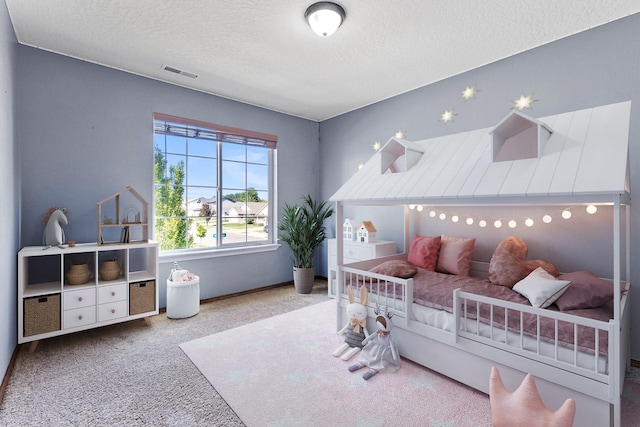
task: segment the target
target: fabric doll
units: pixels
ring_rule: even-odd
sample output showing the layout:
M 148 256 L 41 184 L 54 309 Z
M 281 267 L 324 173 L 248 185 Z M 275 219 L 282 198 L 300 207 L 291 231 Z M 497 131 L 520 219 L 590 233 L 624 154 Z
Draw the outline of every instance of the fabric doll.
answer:
M 347 361 L 364 347 L 363 341 L 370 336 L 366 328 L 367 310 L 366 305 L 368 298 L 368 291 L 365 285 L 360 287 L 360 303 L 354 303 L 354 294 L 350 285 L 348 288 L 349 303 L 346 308 L 346 310 L 349 321 L 338 333 L 338 335 L 345 334 L 345 342 L 332 353 L 336 358 L 344 352 L 342 356 L 342 360 Z
M 388 368 L 395 372 L 400 368 L 400 359 L 396 345 L 390 335 L 393 324 L 391 320 L 392 314 L 387 312 L 387 308 L 382 314 L 377 307 L 375 311 L 376 316 L 377 332 L 368 336 L 363 342 L 365 345 L 360 354 L 359 362 L 353 365 L 348 368 L 351 373 L 365 367 L 369 367 L 368 371 L 363 374 L 363 379 L 368 380 L 384 368 Z

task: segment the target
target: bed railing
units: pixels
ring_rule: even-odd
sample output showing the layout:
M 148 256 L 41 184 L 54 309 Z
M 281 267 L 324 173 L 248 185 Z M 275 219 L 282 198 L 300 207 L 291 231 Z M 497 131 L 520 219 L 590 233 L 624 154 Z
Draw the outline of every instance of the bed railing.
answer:
M 561 366 L 565 370 L 607 383 L 609 372 L 608 356 L 615 353 L 614 339 L 615 322 L 611 320 L 607 322 L 495 299 L 456 290 L 454 294 L 454 319 L 456 343 L 461 339 L 468 339 L 488 345 L 541 362 Z M 533 328 L 527 328 L 525 317 L 529 317 L 529 323 L 533 323 Z M 582 339 L 589 339 L 593 346 L 584 343 Z M 560 337 L 568 332 L 568 339 Z
M 464 340 L 491 346 L 533 360 L 563 369 L 606 384 L 611 384 L 611 368 L 614 358 L 618 357 L 614 331 L 618 326 L 613 319 L 607 322 L 585 318 L 552 310 L 541 309 L 456 290 L 454 294 L 454 329 L 455 333 L 451 332 L 451 344 L 464 346 Z M 371 314 L 377 305 L 386 306 L 394 315 L 394 326 L 408 328 L 411 322 L 416 323 L 412 317 L 413 294 L 413 279 L 401 279 L 366 271 L 384 261 L 392 259 L 402 259 L 402 254 L 359 262 L 338 267 L 338 303 L 348 301 L 347 286 L 359 287 L 365 284 L 370 292 L 368 305 Z M 524 330 L 524 317 L 534 318 L 535 330 Z M 593 347 L 587 349 L 579 339 L 592 334 Z M 625 294 L 622 301 L 623 319 L 629 317 Z M 573 338 L 567 342 L 567 328 Z M 484 316 L 475 316 L 475 312 L 481 312 Z M 542 327 L 546 327 L 545 334 L 540 333 Z M 561 331 L 566 336 L 563 341 L 560 336 Z
M 395 259 L 404 259 L 402 253 L 386 257 L 352 263 L 338 268 L 338 302 L 348 300 L 347 286 L 351 286 L 355 288 L 365 285 L 369 291 L 369 300 L 367 305 L 371 314 L 378 305 L 387 307 L 394 316 L 394 325 L 407 327 L 413 299 L 413 279 L 404 279 L 373 273 L 366 270 L 378 265 L 382 262 Z M 357 295 L 356 300 L 360 301 Z

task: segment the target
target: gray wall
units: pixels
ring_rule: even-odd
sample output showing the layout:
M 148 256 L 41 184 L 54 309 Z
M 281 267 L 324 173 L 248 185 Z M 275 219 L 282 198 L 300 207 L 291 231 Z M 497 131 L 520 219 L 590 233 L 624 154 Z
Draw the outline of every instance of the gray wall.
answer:
M 0 377 L 3 377 L 17 342 L 17 307 L 16 303 L 17 289 L 15 285 L 17 281 L 17 270 L 16 253 L 19 248 L 19 240 L 18 236 L 20 211 L 17 151 L 15 143 L 15 71 L 17 44 L 6 6 L 5 2 L 0 2 L 0 191 L 2 208 L 0 213 L 0 264 L 3 270 L 4 282 L 0 289 L 0 347 Z
M 328 198 L 355 172 L 357 163 L 368 159 L 373 153 L 371 146 L 377 140 L 384 143 L 399 129 L 405 130 L 408 140 L 417 140 L 494 126 L 510 112 L 514 100 L 522 94 L 534 96 L 533 109 L 523 111 L 535 118 L 628 100 L 633 101 L 630 134 L 630 171 L 632 191 L 638 191 L 640 168 L 640 55 L 640 14 L 626 18 L 549 44 L 323 122 L 320 127 L 322 158 L 321 196 Z M 498 242 L 507 235 L 520 235 L 529 246 L 529 258 L 544 258 L 556 263 L 561 270 L 591 269 L 597 274 L 612 277 L 611 210 L 601 209 L 594 218 L 580 212 L 569 222 L 557 219 L 541 234 L 538 228 L 512 230 L 505 226 L 501 229 L 470 227 L 463 222 L 456 224 L 429 218 L 426 212 L 416 216 L 416 231 L 425 234 L 446 234 L 473 237 L 479 239 L 474 258 L 488 262 Z M 398 208 L 387 208 L 382 214 L 368 208 L 346 209 L 346 216 L 357 220 L 372 219 L 383 238 L 401 242 L 402 232 L 393 221 L 402 221 Z M 640 209 L 632 207 L 632 260 L 637 259 L 640 249 L 639 235 Z M 494 217 L 526 216 L 531 210 L 510 208 L 491 212 Z M 633 328 L 632 358 L 640 360 L 640 328 Z M 468 85 L 476 85 L 479 90 L 475 100 L 463 101 L 459 94 Z M 439 121 L 440 114 L 452 107 L 457 114 L 453 122 L 445 125 Z M 640 293 L 637 289 L 632 294 L 633 313 L 640 313 Z M 632 278 L 640 278 L 640 265 L 632 261 Z M 640 321 L 640 315 L 633 314 L 633 323 Z M 472 208 L 470 213 L 484 212 Z M 443 209 L 451 214 L 455 209 Z
M 130 185 L 151 202 L 153 191 L 153 151 L 152 114 L 156 112 L 278 135 L 278 205 L 297 203 L 301 194 L 311 193 L 316 198 L 319 191 L 319 140 L 317 123 L 236 102 L 21 45 L 18 57 L 18 144 L 21 156 L 22 202 L 22 246 L 42 244 L 42 216 L 50 206 L 65 206 L 69 211 L 69 225 L 64 226 L 67 241 L 95 242 L 97 232 L 96 203 Z M 181 262 L 181 267 L 189 269 L 200 276 L 201 298 L 208 298 L 292 280 L 292 266 L 286 245 L 276 251 L 229 257 L 212 258 Z M 165 259 L 160 270 L 161 307 L 165 305 L 165 290 L 172 259 Z

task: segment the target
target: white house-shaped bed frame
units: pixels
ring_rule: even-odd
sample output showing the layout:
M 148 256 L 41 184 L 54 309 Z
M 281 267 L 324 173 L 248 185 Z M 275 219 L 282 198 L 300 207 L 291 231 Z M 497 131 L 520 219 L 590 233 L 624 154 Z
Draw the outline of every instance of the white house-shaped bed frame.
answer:
M 513 383 L 518 385 L 526 373 L 533 373 L 545 400 L 558 407 L 568 396 L 577 400 L 576 425 L 620 425 L 620 401 L 625 371 L 629 362 L 630 299 L 628 294 L 630 279 L 630 210 L 628 144 L 631 101 L 534 119 L 514 111 L 494 127 L 414 142 L 393 138 L 329 199 L 336 203 L 337 229 L 342 225 L 344 205 L 382 206 L 405 205 L 405 249 L 409 240 L 409 204 L 475 206 L 510 206 L 570 204 L 605 204 L 613 206 L 613 247 L 614 319 L 610 322 L 608 374 L 597 379 L 589 378 L 491 347 L 468 343 L 456 334 L 415 330 L 409 314 L 393 334 L 399 343 L 403 356 L 487 393 L 491 366 L 498 366 Z M 342 233 L 337 233 L 338 294 L 337 329 L 345 324 L 344 273 L 342 246 Z M 403 159 L 406 170 L 389 172 L 389 168 Z M 506 156 L 498 153 L 511 143 Z

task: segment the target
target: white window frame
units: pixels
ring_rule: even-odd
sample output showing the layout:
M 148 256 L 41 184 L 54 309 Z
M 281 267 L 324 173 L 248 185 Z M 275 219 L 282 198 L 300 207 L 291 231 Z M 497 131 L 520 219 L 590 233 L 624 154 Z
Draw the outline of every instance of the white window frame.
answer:
M 203 248 L 190 248 L 159 251 L 160 262 L 164 259 L 174 261 L 216 257 L 276 250 L 280 246 L 277 242 L 277 208 L 276 204 L 277 198 L 277 152 L 276 148 L 277 136 L 273 135 L 213 124 L 159 113 L 155 113 L 153 117 L 154 123 L 154 141 L 153 145 L 155 151 L 155 135 L 163 133 L 156 131 L 156 122 L 168 122 L 191 128 L 207 130 L 209 135 L 215 133 L 217 141 L 216 156 L 217 163 L 216 196 L 216 222 L 217 246 Z M 222 208 L 224 183 L 222 181 L 222 164 L 221 147 L 223 142 L 230 143 L 222 140 L 229 137 L 240 140 L 244 137 L 245 145 L 263 145 L 268 151 L 268 221 L 269 231 L 266 241 L 249 241 L 227 244 L 222 241 L 223 212 Z M 155 180 L 154 178 L 153 223 L 153 233 L 155 236 Z M 189 212 L 185 211 L 185 218 L 189 218 Z M 188 182 L 184 182 L 183 186 L 188 187 Z

